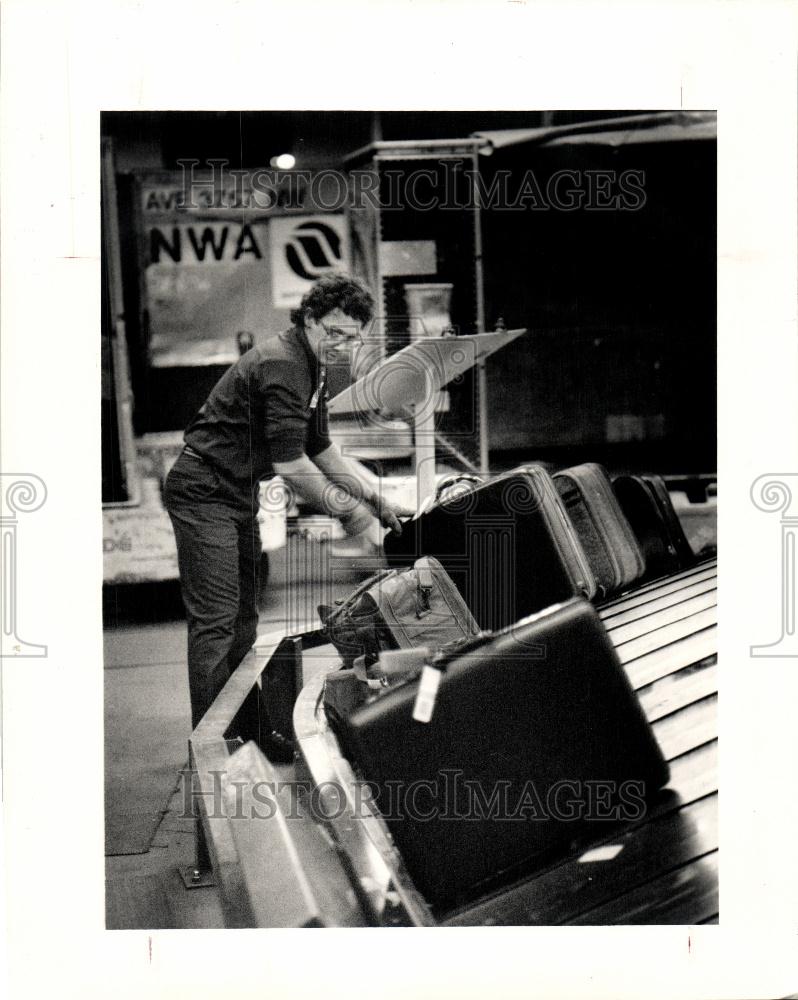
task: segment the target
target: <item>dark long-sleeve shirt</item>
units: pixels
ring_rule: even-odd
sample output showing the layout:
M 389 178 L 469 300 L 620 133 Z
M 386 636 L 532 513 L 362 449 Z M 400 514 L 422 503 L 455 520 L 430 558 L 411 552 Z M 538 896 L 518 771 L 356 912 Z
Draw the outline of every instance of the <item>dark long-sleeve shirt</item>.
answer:
M 268 340 L 244 354 L 220 379 L 185 431 L 185 443 L 240 491 L 251 492 L 259 481 L 274 474 L 273 463 L 296 459 L 304 453 L 312 457 L 330 446 L 324 384 L 319 381 L 319 365 L 301 328 L 292 328 Z

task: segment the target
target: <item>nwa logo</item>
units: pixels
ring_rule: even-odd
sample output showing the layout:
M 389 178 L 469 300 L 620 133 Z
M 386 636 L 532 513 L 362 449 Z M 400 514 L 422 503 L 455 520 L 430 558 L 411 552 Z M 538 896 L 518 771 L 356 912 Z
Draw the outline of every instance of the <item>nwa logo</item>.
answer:
M 342 261 L 341 239 L 337 232 L 330 226 L 317 221 L 312 221 L 297 225 L 286 240 L 285 254 L 288 265 L 296 275 L 308 281 L 312 281 L 324 274 L 339 267 Z

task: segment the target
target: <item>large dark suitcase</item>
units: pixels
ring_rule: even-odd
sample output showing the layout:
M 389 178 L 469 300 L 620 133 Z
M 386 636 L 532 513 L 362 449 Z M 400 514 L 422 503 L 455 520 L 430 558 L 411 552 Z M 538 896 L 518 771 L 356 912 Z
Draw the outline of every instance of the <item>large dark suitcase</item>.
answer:
M 580 542 L 548 472 L 541 466 L 529 465 L 501 475 L 483 484 L 471 483 L 404 523 L 401 537 L 389 532 L 383 546 L 389 565 L 410 565 L 422 554 L 436 557 L 455 583 L 482 628 L 498 630 L 552 604 L 582 594 L 591 599 L 596 593 L 596 582 Z
M 697 561 L 672 504 L 668 490 L 661 477 L 654 475 L 623 475 L 613 478 L 613 489 L 623 512 L 634 532 L 644 556 L 646 569 L 643 579 L 649 580 L 688 568 Z
M 405 683 L 341 720 L 337 730 L 344 751 L 368 783 L 411 877 L 430 903 L 444 907 L 486 889 L 485 883 L 528 869 L 562 852 L 578 836 L 599 836 L 611 828 L 611 822 L 641 819 L 649 796 L 668 781 L 669 771 L 637 699 L 597 613 L 585 599 L 574 599 L 533 616 L 498 634 L 482 636 L 439 658 L 442 673 L 430 722 L 415 721 L 416 698 L 426 678 Z
M 602 466 L 595 463 L 585 463 L 554 473 L 553 480 L 582 544 L 597 582 L 599 598 L 628 586 L 643 575 L 646 567 L 642 552 L 635 536 L 616 499 L 609 476 Z

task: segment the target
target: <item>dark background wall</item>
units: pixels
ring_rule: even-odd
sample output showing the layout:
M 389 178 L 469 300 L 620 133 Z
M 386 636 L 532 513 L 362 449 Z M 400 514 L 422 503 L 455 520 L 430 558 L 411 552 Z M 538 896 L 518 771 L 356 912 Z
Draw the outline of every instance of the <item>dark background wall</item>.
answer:
M 522 147 L 494 154 L 483 168 L 487 184 L 496 170 L 510 170 L 515 178 L 531 169 L 544 192 L 551 174 L 567 169 L 583 176 L 585 170 L 639 171 L 644 177 L 645 204 L 636 210 L 490 211 L 483 214 L 487 322 L 502 316 L 509 327 L 527 326 L 531 332 L 509 352 L 497 355 L 489 367 L 492 447 L 504 449 L 554 448 L 582 443 L 587 451 L 613 444 L 615 452 L 645 453 L 660 465 L 708 472 L 716 467 L 716 159 L 714 141 L 692 141 L 610 147 L 583 145 L 553 149 Z

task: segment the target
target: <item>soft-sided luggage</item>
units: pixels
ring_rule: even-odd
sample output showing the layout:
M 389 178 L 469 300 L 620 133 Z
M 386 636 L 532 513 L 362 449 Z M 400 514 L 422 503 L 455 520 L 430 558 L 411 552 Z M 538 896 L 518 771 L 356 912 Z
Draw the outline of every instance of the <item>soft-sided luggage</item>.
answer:
M 417 560 L 411 569 L 381 571 L 360 585 L 348 598 L 332 607 L 321 605 L 318 610 L 328 636 L 343 658 L 344 666 L 350 669 L 361 655 L 369 662 L 375 662 L 382 650 L 407 649 L 422 646 L 435 650 L 448 643 L 479 633 L 479 628 L 463 598 L 439 562 L 435 558 L 424 557 Z
M 666 783 L 670 772 L 597 612 L 585 599 L 572 599 L 495 634 L 484 634 L 438 657 L 419 679 L 402 684 L 348 715 L 336 729 L 344 751 L 370 788 L 374 803 L 385 820 L 412 879 L 431 904 L 444 907 L 485 890 L 499 876 L 510 877 L 562 853 L 574 839 L 603 836 L 613 823 L 641 819 L 652 794 Z M 434 704 L 419 714 L 428 672 L 439 674 Z
M 438 558 L 461 592 L 473 614 L 485 629 L 499 629 L 554 603 L 582 594 L 592 599 L 596 592 L 596 581 L 549 473 L 541 466 L 529 465 L 495 477 L 485 484 L 468 483 L 404 523 L 401 537 L 389 532 L 384 541 L 384 550 L 390 565 L 409 565 L 422 554 Z
M 354 667 L 330 671 L 325 677 L 323 692 L 324 710 L 331 728 L 338 734 L 342 731 L 343 720 L 355 710 L 367 702 L 383 695 L 392 687 L 418 677 L 424 666 L 435 653 L 433 647 L 418 647 L 413 649 L 393 650 L 383 650 L 376 662 L 367 664 L 364 656 L 356 658 Z
M 623 475 L 613 478 L 613 489 L 623 512 L 634 532 L 644 556 L 646 567 L 645 580 L 649 580 L 687 568 L 695 563 L 696 559 L 672 504 L 667 488 L 661 477 L 654 475 L 635 476 Z
M 609 477 L 603 467 L 595 463 L 585 463 L 554 473 L 553 479 L 589 561 L 598 585 L 597 596 L 601 597 L 626 587 L 642 576 L 645 571 L 645 561 L 637 540 L 615 497 Z

